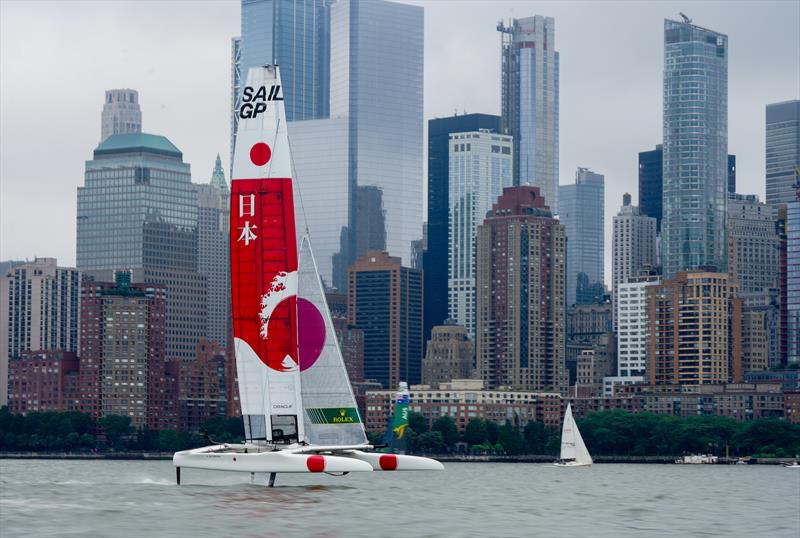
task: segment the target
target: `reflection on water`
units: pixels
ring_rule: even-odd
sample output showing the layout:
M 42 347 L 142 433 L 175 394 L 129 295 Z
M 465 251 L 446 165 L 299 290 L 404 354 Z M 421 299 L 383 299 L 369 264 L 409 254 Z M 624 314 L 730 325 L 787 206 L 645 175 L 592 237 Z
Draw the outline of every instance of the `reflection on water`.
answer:
M 562 469 L 540 464 L 448 464 L 444 473 L 357 473 L 344 477 L 280 474 L 275 488 L 266 488 L 267 475 L 232 474 L 189 470 L 183 473 L 184 485 L 176 486 L 171 462 L 112 461 L 0 460 L 0 537 L 36 536 L 157 537 L 251 536 L 394 537 L 490 536 L 629 537 L 652 536 L 767 537 L 800 537 L 800 473 L 776 466 L 595 465 L 589 469 Z

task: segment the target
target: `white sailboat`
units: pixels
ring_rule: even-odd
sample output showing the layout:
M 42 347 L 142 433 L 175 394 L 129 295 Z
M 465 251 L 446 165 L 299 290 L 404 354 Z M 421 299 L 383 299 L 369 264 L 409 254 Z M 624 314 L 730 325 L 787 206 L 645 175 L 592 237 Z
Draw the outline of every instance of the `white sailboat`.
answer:
M 303 237 L 298 254 L 295 224 L 291 159 L 278 66 L 250 68 L 239 113 L 230 202 L 232 310 L 238 386 L 245 431 L 244 444 L 219 444 L 174 453 L 173 460 L 179 485 L 181 468 L 192 468 L 270 474 L 269 485 L 273 485 L 277 472 L 345 474 L 358 471 L 444 470 L 441 463 L 430 458 L 369 452 L 373 448 L 368 442 L 336 338 L 308 237 Z
M 561 467 L 572 467 L 591 466 L 593 461 L 579 431 L 571 410 L 571 404 L 568 403 L 563 422 L 562 430 L 560 458 L 554 465 Z

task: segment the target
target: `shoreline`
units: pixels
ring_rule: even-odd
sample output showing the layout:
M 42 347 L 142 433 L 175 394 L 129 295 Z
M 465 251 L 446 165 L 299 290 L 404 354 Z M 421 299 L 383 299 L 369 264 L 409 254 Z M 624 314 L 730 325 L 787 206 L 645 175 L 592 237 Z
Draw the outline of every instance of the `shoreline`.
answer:
M 45 460 L 85 460 L 89 461 L 104 460 L 119 460 L 159 461 L 172 459 L 173 453 L 153 452 L 84 453 L 54 452 L 0 452 L 0 459 Z M 480 455 L 423 454 L 427 457 L 432 457 L 444 463 L 551 463 L 556 459 L 552 456 L 538 455 L 508 456 Z M 594 463 L 601 464 L 675 464 L 675 460 L 681 456 L 593 456 Z M 747 464 L 772 465 L 780 465 L 794 462 L 796 458 L 760 458 L 752 457 Z M 727 465 L 734 464 L 739 458 L 728 458 L 720 457 L 718 463 L 709 465 Z

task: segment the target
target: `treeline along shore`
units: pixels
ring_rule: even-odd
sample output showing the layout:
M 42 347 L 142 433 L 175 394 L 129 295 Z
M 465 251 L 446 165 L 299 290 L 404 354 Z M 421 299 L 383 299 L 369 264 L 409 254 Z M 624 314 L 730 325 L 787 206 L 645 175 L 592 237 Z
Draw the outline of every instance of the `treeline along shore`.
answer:
M 577 421 L 586 443 L 596 462 L 635 463 L 661 463 L 674 461 L 677 456 L 692 453 L 708 453 L 731 458 L 750 457 L 759 462 L 778 462 L 796 458 L 800 453 L 800 426 L 777 419 L 760 419 L 744 422 L 725 417 L 711 416 L 680 417 L 619 411 L 594 412 Z M 10 413 L 6 407 L 0 410 L 0 457 L 36 458 L 49 457 L 140 459 L 169 458 L 174 451 L 202 446 L 208 443 L 206 436 L 216 443 L 241 442 L 244 434 L 241 418 L 214 418 L 203 425 L 203 434 L 196 432 L 156 431 L 133 428 L 129 417 L 111 415 L 98 420 L 79 412 L 34 412 L 23 415 Z M 475 417 L 460 433 L 451 417 L 445 416 L 435 419 L 430 430 L 423 416 L 411 412 L 405 436 L 408 453 L 440 455 L 446 461 L 552 461 L 560 450 L 560 431 L 546 428 L 540 423 L 531 422 L 521 428 L 515 419 L 502 425 Z M 383 443 L 383 432 L 369 432 L 370 442 Z

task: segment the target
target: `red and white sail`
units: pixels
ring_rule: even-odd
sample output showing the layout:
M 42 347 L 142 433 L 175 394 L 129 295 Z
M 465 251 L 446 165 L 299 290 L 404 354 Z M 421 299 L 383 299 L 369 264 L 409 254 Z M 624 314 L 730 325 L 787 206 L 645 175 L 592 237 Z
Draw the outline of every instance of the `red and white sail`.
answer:
M 231 265 L 232 309 L 239 390 L 247 440 L 304 440 L 300 391 L 297 304 L 297 271 L 298 265 L 290 155 L 279 72 L 276 66 L 249 69 L 240 108 L 231 186 Z

